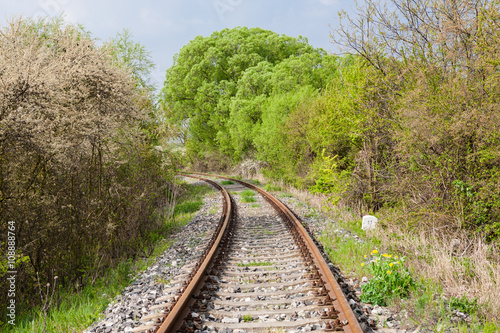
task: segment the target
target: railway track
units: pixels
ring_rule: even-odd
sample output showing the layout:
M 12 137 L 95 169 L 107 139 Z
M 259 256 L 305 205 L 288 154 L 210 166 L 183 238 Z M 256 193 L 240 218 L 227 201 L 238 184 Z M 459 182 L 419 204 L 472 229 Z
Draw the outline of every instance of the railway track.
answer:
M 220 190 L 223 198 L 223 212 L 216 229 L 207 246 L 199 257 L 194 259 L 183 275 L 179 276 L 173 287 L 156 300 L 156 304 L 149 308 L 150 313 L 140 320 L 146 324 L 133 331 L 150 333 L 211 331 L 228 332 L 234 330 L 247 331 L 294 331 L 307 327 L 315 331 L 363 332 L 346 298 L 317 246 L 296 215 L 285 205 L 265 191 L 251 184 L 239 180 L 204 174 L 191 174 L 186 176 L 205 180 Z M 255 204 L 258 213 L 237 215 L 238 206 L 230 194 L 220 185 L 206 177 L 224 178 L 236 183 L 240 190 L 244 187 L 260 194 L 259 203 Z

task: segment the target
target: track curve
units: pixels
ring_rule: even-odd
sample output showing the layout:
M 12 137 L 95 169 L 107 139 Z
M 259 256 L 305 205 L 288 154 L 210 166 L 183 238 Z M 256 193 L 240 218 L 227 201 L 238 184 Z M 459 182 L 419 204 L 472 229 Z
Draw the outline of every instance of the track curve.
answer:
M 346 298 L 316 244 L 298 218 L 287 206 L 264 190 L 252 184 L 236 179 L 211 174 L 194 173 L 182 175 L 207 181 L 220 190 L 224 199 L 223 213 L 216 233 L 191 274 L 181 295 L 165 307 L 163 313 L 166 317 L 161 318 L 157 315 L 155 324 L 149 324 L 133 331 L 161 333 L 181 331 L 194 332 L 209 329 L 213 331 L 225 331 L 235 329 L 242 331 L 269 331 L 274 329 L 291 330 L 307 325 L 323 331 L 363 332 Z M 280 218 L 274 219 L 237 219 L 236 208 L 233 199 L 223 187 L 204 177 L 213 177 L 230 180 L 258 192 L 276 211 Z M 301 308 L 293 309 L 297 303 Z

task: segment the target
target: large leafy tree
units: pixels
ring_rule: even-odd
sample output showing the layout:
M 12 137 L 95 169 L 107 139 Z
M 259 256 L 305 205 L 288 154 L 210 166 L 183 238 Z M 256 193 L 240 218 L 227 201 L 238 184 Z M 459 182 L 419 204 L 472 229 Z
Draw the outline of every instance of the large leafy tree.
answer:
M 258 28 L 239 27 L 216 32 L 207 38 L 199 36 L 182 48 L 174 60 L 174 65 L 167 71 L 165 83 L 162 93 L 163 106 L 168 110 L 172 120 L 178 124 L 189 124 L 188 148 L 197 153 L 213 150 L 219 150 L 237 159 L 253 147 L 253 139 L 254 127 L 261 122 L 263 100 L 273 94 L 292 91 L 299 85 L 309 84 L 316 89 L 320 89 L 327 77 L 319 73 L 326 68 L 325 61 L 326 53 L 309 45 L 306 38 L 300 37 L 294 38 Z

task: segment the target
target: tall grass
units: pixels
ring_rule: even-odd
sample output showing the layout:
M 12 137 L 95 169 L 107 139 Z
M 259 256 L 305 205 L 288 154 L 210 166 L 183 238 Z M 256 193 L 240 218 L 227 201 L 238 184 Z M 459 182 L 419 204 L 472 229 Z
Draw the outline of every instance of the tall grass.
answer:
M 403 211 L 396 209 L 378 211 L 377 216 L 381 222 L 376 230 L 365 233 L 361 228 L 361 219 L 348 207 L 340 205 L 332 205 L 324 194 L 315 194 L 289 186 L 283 182 L 278 182 L 267 187 L 278 187 L 335 220 L 335 224 L 326 226 L 319 239 L 333 263 L 339 266 L 346 275 L 354 276 L 360 279 L 364 276 L 369 276 L 369 271 L 360 264 L 365 261 L 364 256 L 374 249 L 387 251 L 406 257 L 406 264 L 418 282 L 409 299 L 392 301 L 391 306 L 398 310 L 405 310 L 408 315 L 405 324 L 411 326 L 420 325 L 435 329 L 439 327 L 443 329 L 453 326 L 460 332 L 500 332 L 500 250 L 495 244 L 487 244 L 481 237 L 473 238 L 464 231 L 449 233 L 443 229 L 428 227 L 433 225 L 429 217 L 419 225 L 413 225 L 409 230 L 404 222 Z M 472 321 L 468 324 L 453 323 L 449 320 L 453 315 L 449 307 L 454 303 L 463 304 L 458 310 L 463 310 L 471 315 Z M 337 232 L 339 226 L 361 237 L 362 242 Z M 270 181 L 258 174 L 257 178 L 264 183 Z
M 146 251 L 150 256 L 140 258 L 134 261 L 130 259 L 120 263 L 113 269 L 108 270 L 103 277 L 77 291 L 67 290 L 60 290 L 60 305 L 50 308 L 45 319 L 41 308 L 18 313 L 15 326 L 0 322 L 0 332 L 39 333 L 43 332 L 44 321 L 46 321 L 46 333 L 61 333 L 80 332 L 89 326 L 98 319 L 102 311 L 106 309 L 111 300 L 133 281 L 138 274 L 154 262 L 158 256 L 168 249 L 171 244 L 170 236 L 191 220 L 203 204 L 202 197 L 211 190 L 208 186 L 190 186 L 174 209 L 174 214 L 172 219 L 165 220 L 159 232 L 152 233 L 148 236 L 157 240 L 156 245 L 152 251 Z M 53 300 L 53 304 L 58 303 Z

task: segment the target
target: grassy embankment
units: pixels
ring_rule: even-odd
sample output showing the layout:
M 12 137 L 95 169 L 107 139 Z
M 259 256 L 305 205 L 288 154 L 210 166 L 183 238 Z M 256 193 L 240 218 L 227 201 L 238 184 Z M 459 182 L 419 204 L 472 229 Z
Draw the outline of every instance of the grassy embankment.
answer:
M 8 325 L 0 326 L 0 332 L 17 332 L 42 333 L 46 322 L 46 332 L 50 333 L 71 332 L 81 332 L 99 318 L 100 314 L 108 305 L 112 299 L 134 280 L 136 276 L 154 262 L 159 255 L 169 248 L 172 243 L 172 235 L 191 220 L 203 204 L 202 197 L 212 189 L 206 186 L 189 186 L 176 205 L 172 218 L 166 218 L 162 228 L 158 231 L 147 236 L 157 240 L 157 244 L 152 251 L 147 250 L 135 260 L 129 259 L 118 264 L 115 269 L 110 269 L 103 277 L 96 280 L 92 285 L 88 285 L 76 292 L 60 290 L 60 302 L 58 306 L 54 296 L 51 303 L 52 305 L 45 315 L 41 308 L 28 312 L 17 313 L 16 326 Z
M 370 293 L 370 299 L 366 303 L 377 303 L 388 306 L 401 316 L 403 323 L 408 327 L 420 327 L 430 329 L 436 332 L 444 332 L 451 328 L 459 332 L 500 332 L 500 299 L 500 274 L 498 249 L 477 239 L 469 239 L 466 233 L 450 235 L 434 230 L 430 233 L 423 228 L 409 232 L 404 223 L 400 224 L 401 218 L 396 210 L 381 210 L 376 214 L 380 221 L 377 230 L 366 232 L 361 229 L 361 219 L 347 207 L 333 205 L 328 202 L 326 196 L 315 194 L 279 183 L 267 183 L 264 188 L 280 196 L 293 196 L 302 202 L 309 204 L 312 208 L 334 219 L 337 223 L 327 226 L 319 239 L 324 246 L 332 262 L 339 266 L 346 276 L 360 279 L 365 275 L 375 282 L 364 288 L 365 296 Z M 363 240 L 361 242 L 336 231 L 340 227 L 357 235 Z M 468 322 L 458 319 L 455 311 L 467 314 L 471 317 Z M 258 176 L 260 181 L 265 182 L 265 178 Z M 399 293 L 399 297 L 394 297 L 393 293 Z

